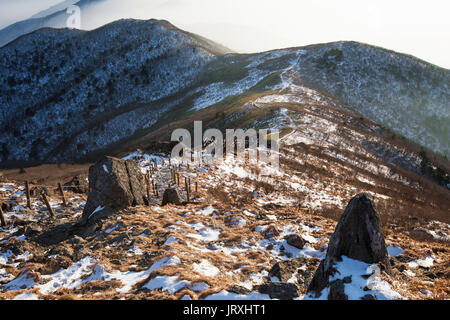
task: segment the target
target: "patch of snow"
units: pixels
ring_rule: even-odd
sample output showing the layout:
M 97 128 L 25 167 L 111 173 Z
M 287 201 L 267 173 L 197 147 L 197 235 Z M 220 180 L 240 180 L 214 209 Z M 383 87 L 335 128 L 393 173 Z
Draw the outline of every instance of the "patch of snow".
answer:
M 131 246 L 129 250 L 131 252 L 127 254 L 130 256 L 135 255 L 143 255 L 143 251 L 138 247 L 134 245 L 132 246 Z
M 0 283 L 7 282 L 5 281 L 10 281 L 14 279 L 14 275 L 10 274 L 7 273 L 5 269 L 0 269 Z
M 320 239 L 318 239 L 310 235 L 306 234 L 302 234 L 301 237 L 306 241 L 310 243 L 316 243 L 320 241 Z
M 86 257 L 78 262 L 74 263 L 66 269 L 62 269 L 53 274 L 49 275 L 43 275 L 42 278 L 49 281 L 45 284 L 36 286 L 42 294 L 49 294 L 55 292 L 57 289 L 62 287 L 72 289 L 76 288 L 83 283 L 82 277 L 92 272 L 92 268 L 96 263 L 95 259 L 90 257 Z
M 33 277 L 30 273 L 26 272 L 22 272 L 17 278 L 11 281 L 3 286 L 4 290 L 9 291 L 13 290 L 28 289 L 34 286 L 35 282 Z
M 201 222 L 190 226 L 194 228 L 194 230 L 198 232 L 198 234 L 192 234 L 194 233 L 186 234 L 186 236 L 197 239 L 197 240 L 206 242 L 218 240 L 220 234 L 220 230 L 209 227 L 204 226 Z
M 88 220 L 89 219 L 96 213 L 103 210 L 104 208 L 103 206 L 99 206 L 88 216 Z
M 270 296 L 266 294 L 260 294 L 262 293 L 252 291 L 247 295 L 241 295 L 224 290 L 223 290 L 219 292 L 208 296 L 203 300 L 270 300 Z
M 200 292 L 205 290 L 211 287 L 206 283 L 204 282 L 196 282 L 191 284 L 187 287 L 191 290 L 195 292 Z
M 189 284 L 189 282 L 185 280 L 178 280 L 179 278 L 179 274 L 176 274 L 172 276 L 163 275 L 165 276 L 157 276 L 149 281 L 146 285 L 142 287 L 149 290 L 161 289 L 165 291 L 167 291 L 172 294 L 175 293 L 184 288 Z
M 259 225 L 255 227 L 254 230 L 256 232 L 260 232 L 266 230 L 268 227 L 268 225 L 262 225 L 264 226 Z
M 403 249 L 399 247 L 394 245 L 391 245 L 387 247 L 387 249 L 389 256 L 393 256 L 392 257 L 400 255 L 403 253 Z
M 105 231 L 106 234 L 109 234 L 114 231 L 118 229 L 119 227 L 118 223 L 117 225 L 116 223 L 114 226 L 106 230 Z
M 241 227 L 247 224 L 247 222 L 243 217 L 239 216 L 233 216 L 235 217 L 231 217 L 230 221 L 230 225 L 233 227 Z
M 124 293 L 129 292 L 134 285 L 139 282 L 146 279 L 153 271 L 162 268 L 166 266 L 170 266 L 179 265 L 181 262 L 179 258 L 175 256 L 163 258 L 157 261 L 148 269 L 144 271 L 136 272 L 124 272 L 116 271 L 109 273 L 105 270 L 103 266 L 99 265 L 95 265 L 94 271 L 89 277 L 83 280 L 83 284 L 84 283 L 95 280 L 102 280 L 106 281 L 117 280 L 121 281 L 124 286 L 120 289 L 116 289 L 117 292 Z
M 196 214 L 202 214 L 200 215 L 208 216 L 212 214 L 213 213 L 215 209 L 211 206 L 206 206 L 208 207 L 205 207 L 201 210 L 196 212 Z
M 220 270 L 209 262 L 209 261 L 204 259 L 199 263 L 194 263 L 193 266 L 194 271 L 201 274 L 209 277 L 213 277 L 220 273 Z
M 434 261 L 433 257 L 429 255 L 424 259 L 420 259 L 412 261 L 408 263 L 408 267 L 414 269 L 420 267 L 428 268 L 434 265 Z
M 325 252 L 320 251 L 313 248 L 307 245 L 306 245 L 301 249 L 299 249 L 290 245 L 284 240 L 282 244 L 284 248 L 284 252 L 288 254 L 293 258 L 302 257 L 306 258 L 310 258 L 314 257 L 321 258 L 323 259 L 325 256 Z
M 168 245 L 172 243 L 177 243 L 178 241 L 174 236 L 170 236 L 165 242 L 163 245 Z
M 344 291 L 349 300 L 359 300 L 366 295 L 373 294 L 377 300 L 393 300 L 404 299 L 401 295 L 392 289 L 389 283 L 381 279 L 381 277 L 376 275 L 375 271 L 378 266 L 369 264 L 343 256 L 342 257 L 342 261 L 336 262 L 334 266 L 337 270 L 334 275 L 330 276 L 329 281 L 330 282 L 347 277 L 351 277 L 351 283 L 344 283 Z M 329 288 L 325 288 L 318 299 L 327 299 L 329 292 Z M 314 299 L 313 294 L 309 294 L 304 297 L 306 299 Z
M 0 253 L 0 264 L 7 265 L 8 263 L 9 258 L 13 255 L 12 251 L 10 250 L 8 250 L 5 252 Z
M 25 292 L 20 294 L 16 296 L 15 296 L 13 300 L 39 300 L 38 296 L 36 294 L 29 292 Z

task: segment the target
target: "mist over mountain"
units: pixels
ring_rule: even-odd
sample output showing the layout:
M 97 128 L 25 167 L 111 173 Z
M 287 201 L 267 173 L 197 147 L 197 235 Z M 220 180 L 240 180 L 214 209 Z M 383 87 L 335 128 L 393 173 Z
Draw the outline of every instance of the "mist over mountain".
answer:
M 442 67 L 449 68 L 449 61 L 443 53 L 450 49 L 447 39 L 449 27 L 445 14 L 449 10 L 448 5 L 444 0 L 435 6 L 424 6 L 420 0 L 409 1 L 408 6 L 387 0 L 381 0 L 376 3 L 347 0 L 338 3 L 332 0 L 310 1 L 283 0 L 278 3 L 268 0 L 247 0 L 243 2 L 238 0 L 154 0 L 150 1 L 144 0 L 83 0 L 76 3 L 81 9 L 81 30 L 91 30 L 120 19 L 129 18 L 146 20 L 152 18 L 167 20 L 184 30 L 199 34 L 224 45 L 238 52 L 245 53 L 261 52 L 281 48 L 303 46 L 310 44 L 349 40 L 367 43 L 413 55 Z M 62 7 L 71 2 L 62 3 L 36 14 L 32 18 L 19 22 L 0 31 L 0 46 L 22 35 L 44 27 L 62 28 L 69 16 Z M 12 3 L 3 5 L 4 11 L 20 11 L 20 6 Z M 29 11 L 31 7 L 44 8 L 30 0 L 19 0 L 24 4 L 29 3 Z
M 67 9 L 70 5 L 73 5 L 79 2 L 81 0 L 65 0 L 45 10 L 43 10 L 37 13 L 30 17 L 30 19 L 42 18 Z

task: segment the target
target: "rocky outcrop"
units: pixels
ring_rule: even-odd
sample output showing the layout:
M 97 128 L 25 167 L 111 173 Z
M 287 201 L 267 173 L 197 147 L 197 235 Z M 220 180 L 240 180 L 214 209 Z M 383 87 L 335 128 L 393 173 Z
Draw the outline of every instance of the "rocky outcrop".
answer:
M 169 204 L 181 205 L 182 203 L 182 199 L 179 192 L 178 188 L 169 188 L 164 191 L 162 202 L 162 206 Z
M 382 230 L 379 217 L 372 204 L 365 194 L 360 194 L 351 199 L 340 220 L 337 225 L 336 229 L 330 239 L 326 256 L 321 262 L 309 286 L 308 291 L 318 294 L 326 287 L 330 287 L 330 299 L 344 298 L 341 293 L 343 284 L 339 283 L 335 283 L 331 286 L 329 282 L 329 277 L 334 274 L 333 266 L 336 261 L 340 261 L 342 256 L 372 264 L 379 264 L 384 271 L 388 274 L 392 274 L 389 262 L 388 255 Z
M 308 286 L 311 281 L 314 274 L 313 269 L 319 262 L 314 259 L 309 259 L 301 257 L 297 257 L 289 260 L 277 262 L 273 266 L 269 272 L 269 277 L 276 277 L 279 281 L 283 282 L 287 282 L 295 276 L 296 280 L 296 284 L 305 292 Z
M 85 223 L 95 221 L 105 216 L 112 214 L 117 210 L 123 209 L 131 206 L 148 204 L 148 200 L 146 196 L 145 184 L 143 176 L 137 164 L 131 160 L 122 160 L 111 157 L 107 157 L 90 167 L 89 172 L 90 190 L 87 202 L 83 211 L 82 222 Z

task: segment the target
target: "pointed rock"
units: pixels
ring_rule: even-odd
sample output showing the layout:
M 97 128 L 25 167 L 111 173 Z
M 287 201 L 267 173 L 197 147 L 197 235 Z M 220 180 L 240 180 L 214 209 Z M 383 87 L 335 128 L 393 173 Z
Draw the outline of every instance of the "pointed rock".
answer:
M 333 265 L 335 261 L 340 261 L 342 256 L 372 264 L 378 263 L 384 267 L 384 271 L 388 274 L 392 274 L 389 262 L 388 255 L 379 217 L 372 204 L 365 194 L 359 194 L 350 200 L 341 218 L 338 223 L 335 231 L 330 239 L 327 252 L 325 259 L 321 262 L 308 288 L 308 292 L 314 291 L 318 295 L 325 287 L 330 286 L 329 280 L 329 276 L 333 274 Z

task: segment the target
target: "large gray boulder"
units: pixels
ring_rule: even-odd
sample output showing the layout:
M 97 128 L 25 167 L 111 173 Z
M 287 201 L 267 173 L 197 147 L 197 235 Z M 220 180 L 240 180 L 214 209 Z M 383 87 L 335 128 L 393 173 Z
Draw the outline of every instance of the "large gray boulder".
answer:
M 82 223 L 93 222 L 103 217 L 110 215 L 119 210 L 132 206 L 149 204 L 146 196 L 145 181 L 138 165 L 133 160 L 122 160 L 111 157 L 106 157 L 89 168 L 89 181 L 90 191 L 88 195 L 88 199 L 83 212 Z
M 360 194 L 351 199 L 338 223 L 335 231 L 330 239 L 326 256 L 321 262 L 309 286 L 308 291 L 318 294 L 326 287 L 330 287 L 329 276 L 334 274 L 333 266 L 336 261 L 340 261 L 342 256 L 372 264 L 379 264 L 386 273 L 392 275 L 384 238 L 379 217 L 372 204 L 365 194 Z M 333 284 L 333 288 L 342 284 Z

